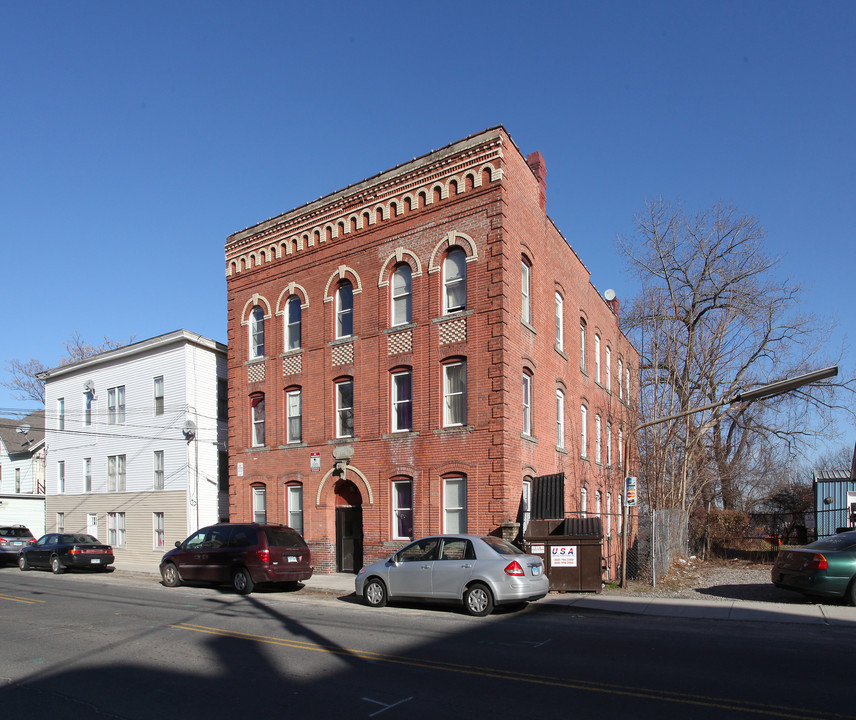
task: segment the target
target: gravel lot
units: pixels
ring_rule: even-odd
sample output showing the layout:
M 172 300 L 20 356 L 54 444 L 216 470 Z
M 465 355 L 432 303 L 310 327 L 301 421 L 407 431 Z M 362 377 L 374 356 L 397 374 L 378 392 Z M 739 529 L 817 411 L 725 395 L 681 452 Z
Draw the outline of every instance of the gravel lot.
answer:
M 750 563 L 740 560 L 702 561 L 697 558 L 676 561 L 667 575 L 653 587 L 649 584 L 629 581 L 626 589 L 605 587 L 602 593 L 640 596 L 731 601 L 754 601 L 793 604 L 817 604 L 817 600 L 804 597 L 800 594 L 775 587 L 770 580 L 771 564 Z M 824 599 L 824 603 L 838 603 Z

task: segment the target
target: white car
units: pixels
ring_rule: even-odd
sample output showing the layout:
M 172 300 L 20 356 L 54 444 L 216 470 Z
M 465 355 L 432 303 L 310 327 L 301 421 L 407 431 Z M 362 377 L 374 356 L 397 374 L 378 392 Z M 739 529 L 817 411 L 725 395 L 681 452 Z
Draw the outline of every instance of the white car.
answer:
M 414 541 L 387 559 L 373 563 L 361 569 L 355 580 L 355 594 L 371 607 L 382 607 L 390 600 L 403 599 L 460 602 L 469 614 L 479 616 L 490 615 L 495 605 L 520 604 L 542 598 L 549 592 L 549 580 L 545 575 L 543 561 L 540 557 L 526 554 L 513 545 L 498 537 L 469 535 L 436 535 Z

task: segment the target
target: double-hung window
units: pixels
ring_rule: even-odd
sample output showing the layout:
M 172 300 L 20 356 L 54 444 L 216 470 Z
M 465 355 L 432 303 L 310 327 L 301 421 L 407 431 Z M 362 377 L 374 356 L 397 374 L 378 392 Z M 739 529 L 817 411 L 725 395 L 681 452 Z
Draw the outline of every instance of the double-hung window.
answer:
M 126 455 L 116 455 L 107 457 L 108 492 L 124 492 L 126 488 Z
M 163 376 L 154 377 L 154 414 L 157 416 L 163 415 L 165 410 L 164 401 L 164 381 Z
M 443 496 L 444 522 L 443 533 L 465 533 L 467 529 L 467 495 L 466 478 L 458 477 L 444 479 Z
M 119 386 L 117 387 L 108 389 L 107 393 L 108 417 L 108 424 L 123 424 L 125 421 L 125 386 Z
M 563 298 L 557 291 L 555 294 L 555 309 L 556 337 L 555 343 L 556 347 L 559 351 L 563 351 L 563 339 L 564 335 L 563 328 Z
M 410 431 L 413 429 L 412 408 L 413 403 L 412 390 L 412 374 L 410 370 L 392 373 L 392 432 Z
M 467 425 L 467 392 L 466 361 L 458 361 L 443 366 L 444 382 L 444 427 Z
M 263 447 L 265 444 L 265 397 L 262 393 L 251 396 L 252 443 L 252 447 Z
M 65 461 L 60 461 L 57 463 L 58 481 L 58 485 L 57 489 L 58 493 L 65 493 Z M 16 492 L 21 492 L 20 486 L 16 487 Z
M 108 544 L 120 547 L 126 545 L 125 520 L 125 512 L 108 512 L 107 516 Z
M 599 385 L 601 382 L 601 356 L 600 358 L 601 345 L 600 336 L 595 333 L 594 342 L 595 366 L 595 380 Z
M 602 429 L 601 416 L 596 413 L 595 420 L 595 462 L 600 465 L 602 461 L 602 435 L 601 431 Z
M 302 398 L 300 389 L 294 389 L 286 392 L 286 424 L 287 431 L 286 443 L 291 444 L 302 442 Z
M 336 383 L 336 437 L 341 438 L 354 436 L 354 389 L 353 380 L 344 380 Z
M 392 482 L 393 539 L 411 539 L 413 535 L 413 513 L 412 480 L 401 480 Z
M 59 398 L 57 401 L 57 416 L 58 414 L 57 429 L 61 431 L 65 430 L 65 403 L 64 398 Z
M 522 304 L 521 311 L 521 319 L 527 323 L 531 323 L 531 291 L 530 287 L 531 275 L 531 269 L 526 260 L 521 260 L 521 300 Z
M 336 338 L 344 338 L 353 336 L 353 287 L 350 281 L 343 280 L 338 287 L 335 300 L 336 306 Z
M 154 451 L 153 460 L 153 488 L 156 490 L 164 490 L 164 453 L 163 449 L 158 451 Z
M 164 548 L 164 512 L 153 512 L 153 545 L 154 549 L 160 549 Z
M 586 326 L 585 322 L 581 321 L 580 328 L 580 367 L 582 371 L 586 372 Z
M 522 432 L 526 435 L 532 435 L 532 403 L 531 392 L 532 378 L 528 373 L 524 372 L 522 376 L 522 400 L 523 422 Z
M 443 302 L 444 314 L 466 310 L 467 296 L 467 284 L 466 255 L 463 249 L 459 247 L 453 247 L 448 252 L 443 263 L 443 287 L 444 291 Z
M 288 300 L 286 306 L 286 350 L 294 350 L 301 347 L 302 339 L 302 311 L 300 299 L 296 296 L 291 296 Z
M 264 357 L 265 353 L 265 342 L 264 311 L 261 306 L 255 305 L 251 312 L 249 329 L 250 333 L 250 359 L 255 359 Z
M 392 306 L 391 310 L 393 326 L 410 323 L 412 318 L 412 272 L 410 266 L 406 264 L 400 264 L 395 269 L 392 276 Z
M 287 499 L 288 525 L 302 536 L 303 534 L 303 485 L 289 485 L 287 488 Z
M 608 392 L 611 392 L 611 348 L 608 346 L 606 346 L 605 351 L 605 387 Z
M 565 401 L 564 393 L 561 389 L 557 389 L 556 394 L 556 444 L 558 449 L 565 449 L 565 422 L 564 415 L 565 411 L 564 407 Z
M 266 487 L 262 486 L 255 486 L 251 488 L 252 494 L 252 500 L 253 522 L 263 524 L 267 522 L 266 507 Z
M 87 493 L 92 491 L 92 458 L 84 458 L 83 463 L 83 491 Z
M 587 407 L 582 404 L 580 413 L 581 415 L 580 439 L 581 447 L 581 457 L 587 457 Z

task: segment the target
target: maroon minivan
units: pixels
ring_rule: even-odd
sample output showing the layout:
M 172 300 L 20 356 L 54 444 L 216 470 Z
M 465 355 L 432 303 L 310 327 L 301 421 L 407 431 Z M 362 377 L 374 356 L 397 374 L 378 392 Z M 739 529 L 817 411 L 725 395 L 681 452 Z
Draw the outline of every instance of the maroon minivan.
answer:
M 176 547 L 165 554 L 159 565 L 164 584 L 172 588 L 186 581 L 220 584 L 230 583 L 239 594 L 250 594 L 257 583 L 287 583 L 292 586 L 312 576 L 311 553 L 302 537 L 293 528 L 278 524 L 237 523 L 213 525 L 200 529 L 183 542 L 176 542 Z

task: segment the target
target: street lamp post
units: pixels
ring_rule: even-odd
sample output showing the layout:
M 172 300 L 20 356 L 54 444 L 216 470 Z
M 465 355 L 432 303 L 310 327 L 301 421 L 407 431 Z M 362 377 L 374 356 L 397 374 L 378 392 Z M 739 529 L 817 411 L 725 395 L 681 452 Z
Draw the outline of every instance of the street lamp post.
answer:
M 799 388 L 838 375 L 838 366 L 832 366 L 827 368 L 780 381 L 767 384 L 751 390 L 739 392 L 732 396 L 710 404 L 644 422 L 631 429 L 624 441 L 623 471 L 625 491 L 628 474 L 630 443 L 633 436 L 640 430 L 650 426 L 679 419 L 696 413 L 739 402 L 750 403 L 760 399 L 787 393 Z M 625 493 L 623 489 L 622 516 L 622 542 L 621 587 L 626 587 L 627 533 L 629 514 Z

